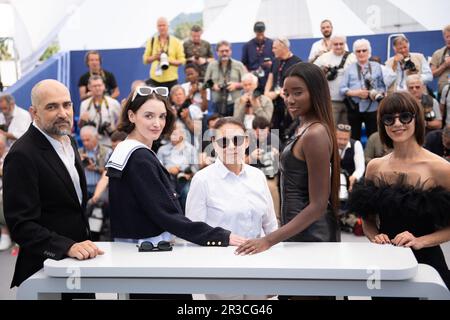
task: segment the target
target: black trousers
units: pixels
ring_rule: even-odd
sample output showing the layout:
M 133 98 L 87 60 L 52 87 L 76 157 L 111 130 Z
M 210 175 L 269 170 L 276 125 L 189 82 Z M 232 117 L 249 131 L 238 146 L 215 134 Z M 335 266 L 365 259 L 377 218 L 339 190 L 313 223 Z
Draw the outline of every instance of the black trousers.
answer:
M 355 140 L 361 140 L 361 131 L 362 123 L 366 124 L 365 125 L 367 138 L 369 138 L 371 134 L 377 132 L 377 112 L 364 112 L 354 111 L 348 110 L 348 122 L 352 129 L 351 134 L 351 138 Z

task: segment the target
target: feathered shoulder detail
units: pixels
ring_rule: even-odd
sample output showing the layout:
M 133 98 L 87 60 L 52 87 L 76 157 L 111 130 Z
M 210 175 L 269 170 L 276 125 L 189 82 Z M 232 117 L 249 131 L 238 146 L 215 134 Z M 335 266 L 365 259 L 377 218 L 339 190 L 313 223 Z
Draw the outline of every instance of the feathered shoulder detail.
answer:
M 428 215 L 432 218 L 436 226 L 444 227 L 449 225 L 450 219 L 450 191 L 440 186 L 425 188 L 426 182 L 422 183 L 420 181 L 415 185 L 407 184 L 404 176 L 400 176 L 395 183 L 389 184 L 384 177 L 379 177 L 372 180 L 365 179 L 355 184 L 352 191 L 349 195 L 348 205 L 351 212 L 354 212 L 363 217 L 374 215 L 395 215 L 396 217 L 417 218 Z

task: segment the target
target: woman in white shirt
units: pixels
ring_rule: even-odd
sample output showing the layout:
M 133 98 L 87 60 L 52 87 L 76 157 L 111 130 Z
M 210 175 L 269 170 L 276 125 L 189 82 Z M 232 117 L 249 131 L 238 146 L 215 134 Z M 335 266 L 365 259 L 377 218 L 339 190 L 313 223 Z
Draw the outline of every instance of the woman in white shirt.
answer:
M 227 229 L 246 238 L 256 238 L 269 233 L 277 229 L 277 223 L 272 198 L 263 172 L 258 169 L 245 164 L 245 151 L 249 144 L 243 123 L 231 117 L 226 117 L 219 120 L 214 127 L 215 135 L 212 140 L 218 158 L 215 163 L 199 171 L 193 178 L 187 199 L 186 210 L 186 216 L 193 221 L 203 221 L 214 227 L 219 226 Z M 243 296 L 228 296 L 206 295 L 207 299 L 261 299 L 267 297 Z

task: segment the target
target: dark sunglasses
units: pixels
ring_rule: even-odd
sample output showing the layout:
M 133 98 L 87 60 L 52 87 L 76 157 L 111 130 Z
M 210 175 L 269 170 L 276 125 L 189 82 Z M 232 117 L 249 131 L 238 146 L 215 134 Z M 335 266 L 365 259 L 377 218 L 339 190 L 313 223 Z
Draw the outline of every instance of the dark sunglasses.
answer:
M 386 126 L 390 126 L 394 125 L 395 121 L 397 117 L 401 123 L 404 124 L 410 124 L 415 117 L 415 114 L 414 114 L 410 112 L 403 112 L 398 115 L 390 114 L 384 114 L 381 119 L 383 124 Z
M 338 124 L 337 126 L 338 130 L 342 131 L 349 132 L 351 131 L 351 127 L 350 125 L 342 124 Z
M 216 142 L 219 146 L 220 147 L 224 149 L 228 147 L 231 141 L 232 141 L 234 146 L 238 147 L 242 145 L 244 145 L 243 144 L 245 140 L 245 136 L 235 136 L 230 138 L 222 137 L 224 138 L 215 139 Z
M 354 52 L 359 53 L 364 53 L 368 51 L 367 49 L 359 49 L 361 50 L 357 50 Z
M 144 86 L 140 86 L 138 87 L 137 87 L 133 94 L 133 96 L 131 101 L 133 102 L 137 96 L 137 95 L 142 96 L 146 96 L 150 95 L 154 93 L 160 96 L 167 97 L 168 97 L 169 93 L 169 92 L 168 88 L 164 87 L 154 87 Z
M 172 251 L 173 248 L 171 243 L 167 241 L 161 241 L 156 245 L 158 246 L 154 246 L 152 242 L 147 241 L 145 241 L 140 244 L 141 245 L 137 245 L 138 249 L 139 252 L 143 252 L 162 251 Z

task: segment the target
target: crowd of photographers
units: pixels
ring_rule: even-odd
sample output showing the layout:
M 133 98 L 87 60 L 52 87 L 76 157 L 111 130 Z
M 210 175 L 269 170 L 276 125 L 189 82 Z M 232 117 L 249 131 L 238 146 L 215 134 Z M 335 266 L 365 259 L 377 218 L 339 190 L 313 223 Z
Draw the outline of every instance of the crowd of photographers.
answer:
M 151 64 L 149 78 L 133 82 L 131 92 L 139 86 L 164 86 L 169 89 L 173 112 L 177 119 L 176 128 L 170 136 L 164 137 L 153 146 L 159 159 L 171 174 L 183 208 L 192 177 L 197 171 L 214 162 L 215 156 L 210 143 L 211 128 L 218 119 L 225 116 L 233 116 L 241 121 L 248 130 L 251 139 L 247 155 L 247 162 L 262 170 L 266 175 L 278 219 L 280 210 L 280 199 L 278 183 L 278 156 L 285 142 L 297 133 L 298 119 L 291 119 L 285 108 L 282 89 L 287 68 L 302 61 L 291 49 L 290 42 L 287 38 L 270 39 L 265 36 L 266 26 L 261 20 L 254 25 L 255 37 L 243 46 L 241 62 L 232 58 L 232 44 L 222 40 L 215 46 L 216 60 L 211 44 L 202 39 L 202 27 L 192 26 L 190 39 L 183 42 L 169 34 L 168 20 L 160 17 L 157 21 L 157 34 L 148 40 L 143 57 L 144 64 Z M 370 42 L 364 38 L 356 40 L 349 51 L 346 36 L 333 33 L 332 21 L 323 20 L 320 27 L 324 37 L 313 44 L 307 61 L 321 67 L 329 83 L 341 159 L 341 198 L 344 209 L 347 192 L 364 174 L 365 164 L 372 159 L 386 154 L 390 151 L 381 144 L 377 131 L 376 116 L 378 105 L 385 96 L 395 91 L 409 91 L 424 108 L 427 133 L 425 147 L 450 161 L 450 25 L 443 29 L 445 45 L 434 53 L 429 63 L 422 53 L 410 52 L 410 42 L 405 35 L 397 36 L 392 43 L 395 55 L 382 64 L 378 57 L 373 56 Z M 87 213 L 92 231 L 101 239 L 108 240 L 107 179 L 104 166 L 115 145 L 127 137 L 116 130 L 123 103 L 116 100 L 120 93 L 114 74 L 102 68 L 101 54 L 97 51 L 89 51 L 84 58 L 88 69 L 78 82 L 81 104 L 78 124 L 82 143 L 79 150 L 85 169 L 90 200 Z M 26 131 L 32 120 L 28 112 L 16 106 L 12 96 L 4 93 L 0 98 L 0 166 L 10 145 Z M 11 241 L 3 221 L 0 250 L 10 248 Z M 435 94 L 427 86 L 434 78 L 438 78 L 438 90 Z M 185 83 L 179 83 L 178 69 L 184 65 Z M 364 145 L 360 142 L 364 130 L 367 140 Z

